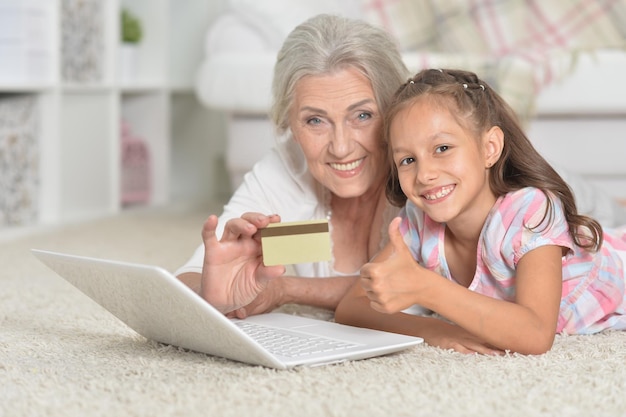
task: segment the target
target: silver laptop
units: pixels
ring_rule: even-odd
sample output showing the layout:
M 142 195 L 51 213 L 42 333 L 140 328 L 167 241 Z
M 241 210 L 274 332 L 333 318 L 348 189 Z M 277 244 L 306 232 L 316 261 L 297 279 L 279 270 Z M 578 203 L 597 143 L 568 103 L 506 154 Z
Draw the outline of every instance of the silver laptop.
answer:
M 421 338 L 343 325 L 337 323 L 280 313 L 272 313 L 252 316 L 243 320 L 227 318 L 169 272 L 161 267 L 85 257 L 32 249 L 33 254 L 59 275 L 144 337 L 166 344 L 246 363 L 281 369 L 285 369 L 297 366 L 312 366 L 368 358 L 397 352 L 423 342 Z

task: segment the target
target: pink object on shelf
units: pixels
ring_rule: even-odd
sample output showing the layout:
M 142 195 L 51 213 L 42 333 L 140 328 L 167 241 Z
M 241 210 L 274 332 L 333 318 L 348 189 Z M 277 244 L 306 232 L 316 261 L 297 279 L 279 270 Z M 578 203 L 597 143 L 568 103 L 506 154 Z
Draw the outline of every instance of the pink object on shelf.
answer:
M 129 124 L 122 120 L 121 128 L 121 204 L 126 205 L 149 202 L 151 195 L 151 168 L 150 153 L 146 141 L 132 134 Z

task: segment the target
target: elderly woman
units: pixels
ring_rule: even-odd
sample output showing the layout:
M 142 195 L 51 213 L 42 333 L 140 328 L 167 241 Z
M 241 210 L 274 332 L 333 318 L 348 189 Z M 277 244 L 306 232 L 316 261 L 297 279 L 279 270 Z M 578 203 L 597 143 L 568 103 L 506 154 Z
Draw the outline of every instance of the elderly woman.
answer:
M 222 312 L 234 312 L 239 316 L 264 312 L 286 303 L 296 303 L 334 309 L 343 295 L 354 282 L 361 266 L 381 248 L 387 223 L 398 211 L 386 203 L 384 191 L 388 170 L 381 138 L 382 114 L 396 88 L 405 81 L 409 73 L 402 60 L 393 39 L 384 31 L 362 22 L 329 15 L 318 15 L 295 28 L 285 41 L 278 55 L 274 74 L 272 119 L 281 138 L 275 149 L 255 166 L 229 201 L 220 217 L 210 216 L 203 227 L 204 244 L 177 273 L 179 278 Z M 328 218 L 332 243 L 332 261 L 294 265 L 296 277 L 283 275 L 284 267 L 265 267 L 260 256 L 260 245 L 254 234 L 271 222 L 314 219 Z
M 295 28 L 286 39 L 278 55 L 274 74 L 272 119 L 280 136 L 277 146 L 245 176 L 244 182 L 234 194 L 219 218 L 213 215 L 208 218 L 202 232 L 204 243 L 176 273 L 179 278 L 222 312 L 240 317 L 265 312 L 287 303 L 304 304 L 333 310 L 358 277 L 360 269 L 385 244 L 388 224 L 399 210 L 387 203 L 384 192 L 388 171 L 385 151 L 381 136 L 382 116 L 394 92 L 410 76 L 393 39 L 384 31 L 363 22 L 329 15 L 318 15 Z M 333 256 L 330 262 L 294 265 L 295 276 L 286 276 L 284 266 L 264 267 L 257 232 L 272 222 L 320 219 L 329 219 Z M 250 84 L 255 83 L 251 73 Z

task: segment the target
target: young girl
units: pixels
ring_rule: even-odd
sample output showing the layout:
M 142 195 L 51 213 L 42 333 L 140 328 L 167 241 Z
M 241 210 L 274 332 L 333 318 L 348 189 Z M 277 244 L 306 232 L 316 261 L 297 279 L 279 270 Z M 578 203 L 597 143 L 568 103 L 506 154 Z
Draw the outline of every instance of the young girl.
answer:
M 578 213 L 571 189 L 533 147 L 523 132 L 512 110 L 493 89 L 471 72 L 432 69 L 420 72 L 397 91 L 394 102 L 386 114 L 385 133 L 393 169 L 387 188 L 388 200 L 404 209 L 389 227 L 389 242 L 376 258 L 361 269 L 361 281 L 344 297 L 335 317 L 339 322 L 423 336 L 431 344 L 466 352 L 494 353 L 507 350 L 530 354 L 544 353 L 551 348 L 556 333 L 587 334 L 609 329 L 626 329 L 626 308 L 624 266 L 626 261 L 626 230 L 603 230 L 597 221 Z M 400 312 L 416 303 L 445 317 L 450 323 L 430 317 L 410 316 Z

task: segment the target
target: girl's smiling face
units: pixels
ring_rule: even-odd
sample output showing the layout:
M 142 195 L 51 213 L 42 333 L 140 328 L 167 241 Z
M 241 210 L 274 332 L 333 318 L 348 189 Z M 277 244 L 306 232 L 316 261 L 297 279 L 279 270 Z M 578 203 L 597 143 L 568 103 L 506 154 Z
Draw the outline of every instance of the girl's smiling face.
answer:
M 393 161 L 398 173 L 399 182 L 402 190 L 409 199 L 435 221 L 449 224 L 460 221 L 464 223 L 473 220 L 482 222 L 497 199 L 489 186 L 489 169 L 497 160 L 502 149 L 502 130 L 498 127 L 493 127 L 478 137 L 469 129 L 461 125 L 448 108 L 447 101 L 435 100 L 427 95 L 419 98 L 400 111 L 390 124 L 389 137 Z
M 290 125 L 294 139 L 300 146 L 306 158 L 309 169 L 314 178 L 336 195 L 343 198 L 359 197 L 381 186 L 385 181 L 387 163 L 384 149 L 382 145 L 382 120 L 371 84 L 368 78 L 352 67 L 331 74 L 303 77 L 296 85 L 292 110 L 290 114 Z

